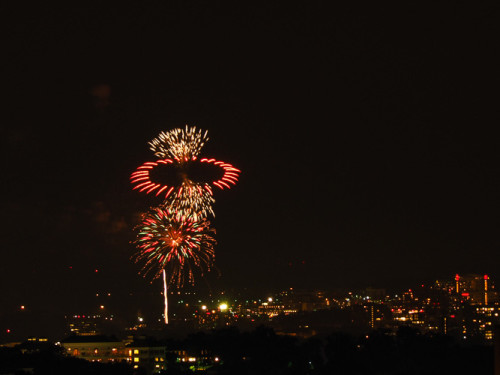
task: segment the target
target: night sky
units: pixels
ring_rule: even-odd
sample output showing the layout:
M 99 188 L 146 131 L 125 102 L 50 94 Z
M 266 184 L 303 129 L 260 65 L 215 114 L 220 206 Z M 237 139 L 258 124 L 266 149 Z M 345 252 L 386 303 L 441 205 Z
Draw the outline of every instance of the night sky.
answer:
M 498 113 L 498 21 L 493 6 L 463 2 L 432 4 L 327 6 L 328 2 L 269 2 L 265 5 L 170 1 L 162 5 L 148 5 L 50 8 L 47 4 L 3 6 L 4 31 L 1 127 L 2 173 L 0 292 L 0 320 L 22 303 L 46 314 L 92 310 L 95 293 L 139 294 L 145 306 L 160 286 L 143 279 L 132 261 L 134 232 L 140 213 L 160 202 L 130 189 L 129 176 L 143 162 L 156 159 L 146 143 L 163 131 L 188 125 L 208 130 L 210 139 L 201 154 L 229 162 L 243 171 L 236 187 L 216 193 L 214 226 L 217 230 L 216 271 L 198 282 L 201 288 L 270 291 L 288 287 L 319 289 L 382 287 L 395 290 L 423 282 L 452 277 L 456 273 L 489 273 L 495 281 L 500 275 Z

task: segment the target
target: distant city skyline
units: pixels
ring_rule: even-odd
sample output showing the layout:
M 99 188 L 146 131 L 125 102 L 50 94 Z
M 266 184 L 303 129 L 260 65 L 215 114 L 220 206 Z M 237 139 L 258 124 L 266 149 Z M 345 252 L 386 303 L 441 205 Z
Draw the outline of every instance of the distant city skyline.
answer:
M 494 310 L 496 314 L 489 317 L 499 324 L 500 300 L 493 276 L 482 274 L 457 275 L 425 284 L 421 283 L 394 291 L 371 287 L 348 289 L 319 289 L 289 288 L 265 292 L 236 289 L 220 290 L 211 295 L 195 288 L 180 289 L 169 293 L 171 317 L 171 325 L 163 327 L 163 307 L 160 300 L 161 291 L 153 288 L 146 293 L 129 294 L 97 293 L 91 304 L 55 309 L 32 305 L 4 305 L 0 342 L 6 342 L 25 339 L 29 337 L 48 337 L 52 340 L 60 340 L 69 334 L 114 334 L 120 336 L 127 335 L 126 330 L 136 327 L 130 333 L 134 333 L 138 327 L 148 327 L 159 333 L 168 328 L 188 332 L 211 327 L 211 320 L 202 319 L 200 314 L 214 310 L 221 312 L 221 308 L 232 314 L 226 324 L 249 327 L 272 323 L 272 318 L 306 312 L 325 311 L 359 305 L 369 309 L 370 304 L 374 304 L 373 311 L 358 322 L 364 329 L 397 326 L 401 324 L 412 324 L 416 317 L 421 316 L 415 320 L 416 328 L 427 330 L 422 324 L 427 324 L 425 316 L 433 316 L 435 326 L 430 327 L 431 332 L 441 332 L 443 328 L 437 320 L 461 314 L 467 306 L 485 307 L 486 311 L 478 310 L 477 314 L 484 314 Z M 386 320 L 389 306 L 398 306 L 401 323 L 395 316 L 396 312 L 392 308 L 392 319 L 377 323 L 377 307 L 385 302 Z M 430 301 L 414 299 L 413 294 L 428 295 L 436 302 L 448 297 L 452 299 L 445 305 L 456 306 L 452 309 L 431 307 Z M 249 306 L 252 318 L 243 318 L 248 313 L 242 313 L 244 306 Z M 492 325 L 489 331 L 489 338 L 485 339 L 484 326 L 481 335 L 486 341 L 491 339 Z M 340 325 L 337 329 L 350 331 L 349 325 Z M 408 315 L 408 311 L 418 311 L 420 315 Z M 478 329 L 474 324 L 474 335 L 478 335 Z

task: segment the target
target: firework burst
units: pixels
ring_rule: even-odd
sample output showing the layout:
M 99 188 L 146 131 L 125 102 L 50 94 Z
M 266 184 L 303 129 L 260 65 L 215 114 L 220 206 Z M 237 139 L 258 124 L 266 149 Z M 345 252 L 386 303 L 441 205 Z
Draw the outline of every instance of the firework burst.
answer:
M 171 165 L 175 163 L 172 159 L 163 159 L 153 162 L 147 162 L 137 168 L 137 170 L 132 173 L 130 178 L 131 183 L 135 185 L 133 189 L 139 189 L 139 192 L 151 193 L 155 192 L 157 196 L 164 194 L 166 199 L 171 193 L 177 194 L 181 191 L 182 187 L 181 185 L 176 192 L 174 186 L 170 186 L 153 180 L 151 174 L 156 168 Z M 230 184 L 235 186 L 241 171 L 231 165 L 231 164 L 213 159 L 202 158 L 198 161 L 207 165 L 212 165 L 223 170 L 223 176 L 220 178 L 209 182 L 201 183 L 203 184 L 197 183 L 198 185 L 212 193 L 209 183 L 221 189 L 230 188 Z M 187 177 L 183 177 L 183 183 L 189 180 Z
M 164 269 L 168 277 L 169 282 L 181 287 L 186 281 L 194 283 L 193 268 L 197 267 L 202 272 L 209 271 L 214 261 L 214 246 L 216 242 L 213 236 L 215 230 L 209 227 L 209 222 L 205 219 L 195 220 L 193 216 L 185 213 L 176 212 L 170 209 L 154 208 L 143 216 L 142 222 L 138 227 L 138 235 L 135 243 L 138 249 L 134 257 L 136 262 L 143 263 L 142 274 L 151 275 L 153 280 L 161 276 Z
M 179 128 L 166 132 L 161 132 L 158 137 L 149 142 L 150 148 L 158 158 L 162 159 L 167 158 L 172 158 L 179 162 L 186 162 L 190 160 L 195 160 L 204 144 L 210 139 L 207 136 L 207 130 L 203 134 L 202 130 L 197 131 L 195 127 L 188 127 L 187 124 L 184 130 Z

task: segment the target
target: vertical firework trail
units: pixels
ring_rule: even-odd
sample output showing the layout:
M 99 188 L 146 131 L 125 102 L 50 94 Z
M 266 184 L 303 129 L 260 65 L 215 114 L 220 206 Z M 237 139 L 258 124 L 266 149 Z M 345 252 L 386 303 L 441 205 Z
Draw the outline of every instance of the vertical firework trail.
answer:
M 164 318 L 165 324 L 168 324 L 168 306 L 167 283 L 166 272 L 164 268 L 163 270 L 163 275 L 164 293 Z

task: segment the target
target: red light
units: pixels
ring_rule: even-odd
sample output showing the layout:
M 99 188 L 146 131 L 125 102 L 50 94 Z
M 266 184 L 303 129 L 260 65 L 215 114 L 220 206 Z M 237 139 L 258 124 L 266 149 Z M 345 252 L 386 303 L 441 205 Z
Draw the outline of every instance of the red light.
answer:
M 98 271 L 98 269 L 95 269 L 95 273 L 99 272 Z
M 455 318 L 455 315 L 450 315 L 450 318 Z
M 9 329 L 7 329 L 6 332 L 9 333 L 12 331 Z
M 488 280 L 489 279 L 488 275 L 484 275 L 484 280 Z
M 459 281 L 460 277 L 458 274 L 456 274 L 455 279 L 457 281 Z
M 462 293 L 461 295 L 464 297 L 468 297 L 469 295 L 469 293 Z

